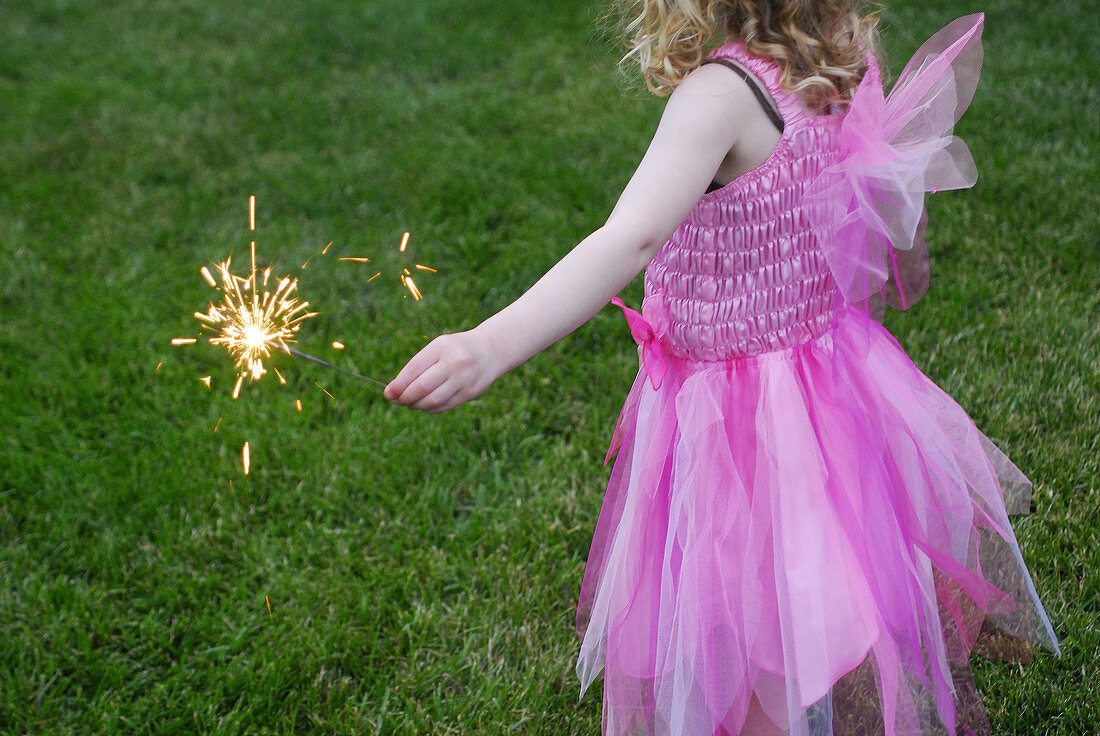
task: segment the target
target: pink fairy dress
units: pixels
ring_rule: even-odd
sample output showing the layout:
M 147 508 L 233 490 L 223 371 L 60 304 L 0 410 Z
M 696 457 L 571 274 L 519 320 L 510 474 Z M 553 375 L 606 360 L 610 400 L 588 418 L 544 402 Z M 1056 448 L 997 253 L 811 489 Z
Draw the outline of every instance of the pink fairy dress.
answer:
M 981 62 L 981 15 L 956 20 L 924 45 L 886 98 L 873 62 L 845 114 L 812 116 L 778 83 L 779 67 L 733 43 L 714 53 L 741 65 L 766 87 L 782 118 L 783 132 L 775 151 L 761 167 L 704 196 L 647 268 L 642 314 L 624 308 L 633 335 L 642 347 L 643 366 L 623 408 L 610 454 L 618 451 L 588 561 L 577 618 L 582 644 L 577 669 L 584 689 L 602 672 L 605 735 L 706 736 L 740 734 L 751 708 L 794 736 L 988 733 L 989 727 L 967 666 L 969 653 L 1025 658 L 1035 644 L 1058 649 L 1011 530 L 998 473 L 1017 485 L 1027 480 L 984 438 L 964 411 L 915 367 L 889 333 L 868 315 L 868 302 L 885 296 L 905 306 L 921 291 L 899 266 L 920 244 L 924 192 L 973 184 L 973 161 L 950 129 L 971 100 Z

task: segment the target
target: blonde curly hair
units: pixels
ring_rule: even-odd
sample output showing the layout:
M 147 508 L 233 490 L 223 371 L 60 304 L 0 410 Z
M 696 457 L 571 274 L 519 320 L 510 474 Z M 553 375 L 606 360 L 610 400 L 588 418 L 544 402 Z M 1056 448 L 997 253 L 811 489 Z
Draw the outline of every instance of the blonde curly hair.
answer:
M 774 59 L 782 68 L 781 85 L 799 94 L 807 108 L 818 110 L 832 103 L 845 104 L 866 70 L 866 54 L 876 54 L 875 31 L 878 20 L 873 14 L 860 15 L 860 0 L 619 0 L 623 26 L 630 50 L 622 61 L 636 60 L 650 90 L 665 96 L 703 62 L 714 40 L 739 41 L 754 56 Z

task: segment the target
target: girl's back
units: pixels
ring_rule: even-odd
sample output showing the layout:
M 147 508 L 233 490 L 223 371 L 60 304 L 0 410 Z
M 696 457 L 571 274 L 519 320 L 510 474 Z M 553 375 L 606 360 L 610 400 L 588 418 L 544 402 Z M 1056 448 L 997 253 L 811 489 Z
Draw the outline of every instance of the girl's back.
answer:
M 755 167 L 705 195 L 651 263 L 646 273 L 646 297 L 642 313 L 674 354 L 691 360 L 710 361 L 740 358 L 803 344 L 825 333 L 835 323 L 836 288 L 813 225 L 806 190 L 820 172 L 839 160 L 840 115 L 807 115 L 797 95 L 780 88 L 777 64 L 749 55 L 741 44 L 727 44 L 716 51 L 713 58 L 732 61 L 752 75 L 747 83 L 758 85 L 770 99 L 761 99 L 762 107 L 774 101 L 781 134 L 768 155 Z M 737 81 L 728 70 L 714 70 Z M 760 155 L 750 149 L 745 158 Z

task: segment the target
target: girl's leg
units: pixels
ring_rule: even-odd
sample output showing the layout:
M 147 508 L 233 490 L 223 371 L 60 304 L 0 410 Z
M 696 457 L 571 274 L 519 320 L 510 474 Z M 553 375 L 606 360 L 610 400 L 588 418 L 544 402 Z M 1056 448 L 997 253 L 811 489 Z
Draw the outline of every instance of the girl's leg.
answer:
M 740 732 L 740 736 L 785 736 L 789 733 L 787 729 L 780 728 L 765 714 L 756 697 L 753 697 L 746 717 L 745 723 Z

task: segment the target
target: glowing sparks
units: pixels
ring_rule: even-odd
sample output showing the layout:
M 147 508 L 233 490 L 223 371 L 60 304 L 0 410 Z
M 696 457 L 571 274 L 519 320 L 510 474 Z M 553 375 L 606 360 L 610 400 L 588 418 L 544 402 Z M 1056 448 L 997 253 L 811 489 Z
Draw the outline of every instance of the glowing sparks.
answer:
M 216 333 L 207 342 L 225 348 L 234 359 L 238 374 L 231 393 L 233 399 L 239 398 L 245 378 L 256 381 L 269 371 L 265 362 L 277 351 L 315 359 L 291 348 L 303 321 L 318 314 L 309 310 L 309 302 L 300 299 L 297 293 L 298 280 L 290 277 L 272 278 L 272 268 L 258 270 L 256 262 L 256 240 L 250 242 L 251 267 L 247 277 L 233 272 L 231 258 L 215 266 L 214 272 L 205 267 L 200 270 L 204 279 L 222 293 L 222 301 L 210 304 L 206 312 L 194 312 L 203 329 Z M 255 229 L 255 196 L 249 198 L 249 227 Z M 172 345 L 188 345 L 197 342 L 197 338 L 173 338 Z M 285 378 L 273 364 L 270 368 L 281 384 L 288 384 Z M 326 253 L 333 243 L 329 242 L 320 252 Z M 343 349 L 342 343 L 334 342 L 334 348 Z M 203 381 L 209 386 L 209 376 Z
M 203 280 L 218 292 L 218 297 L 210 303 L 206 311 L 195 311 L 194 315 L 205 335 L 171 338 L 173 346 L 192 345 L 202 340 L 225 349 L 234 361 L 236 373 L 231 392 L 232 399 L 239 399 L 246 378 L 255 382 L 271 371 L 284 386 L 288 382 L 271 360 L 277 352 L 309 359 L 364 380 L 379 383 L 370 378 L 313 357 L 294 348 L 302 322 L 318 314 L 310 309 L 310 304 L 298 295 L 298 278 L 273 276 L 271 267 L 257 268 L 257 240 L 249 240 L 250 269 L 242 273 L 234 272 L 231 257 L 220 263 L 199 269 Z M 246 440 L 240 450 L 240 460 L 245 476 L 251 472 L 251 447 Z M 256 196 L 249 196 L 248 222 L 250 231 L 256 230 Z M 208 390 L 212 385 L 212 375 L 197 378 Z M 325 256 L 335 242 L 329 241 L 319 252 Z M 302 399 L 295 399 L 294 404 L 299 413 L 303 410 Z M 212 428 L 217 433 L 223 418 L 219 417 Z M 334 349 L 344 349 L 344 343 L 332 341 Z M 368 258 L 342 258 L 368 263 Z M 328 397 L 336 400 L 333 395 L 317 384 Z M 403 251 L 409 236 L 407 232 L 401 246 Z M 304 269 L 311 263 L 308 258 L 300 267 Z
M 268 596 L 266 594 L 265 597 L 265 601 L 267 606 L 268 614 L 269 612 L 269 617 L 271 617 L 272 613 L 270 601 Z
M 402 268 L 398 278 L 402 285 L 417 302 L 423 298 L 423 294 L 413 279 L 409 268 Z M 404 232 L 398 247 L 398 253 L 405 254 L 410 238 L 410 232 Z M 370 257 L 354 256 L 345 256 L 337 260 L 361 263 L 371 263 Z M 437 269 L 421 264 L 414 264 L 414 268 L 418 270 L 433 273 L 438 273 Z M 380 270 L 366 280 L 368 284 L 381 275 Z
M 327 395 L 330 399 L 335 400 L 335 396 L 334 396 L 330 393 L 323 387 L 319 384 L 315 384 L 321 391 Z
M 158 362 L 158 363 L 154 370 L 157 371 L 159 371 L 163 364 L 162 360 L 161 362 Z
M 222 302 L 210 305 L 206 313 L 196 312 L 195 316 L 204 326 L 218 334 L 208 339 L 211 344 L 225 347 L 235 361 L 240 374 L 233 398 L 239 393 L 241 378 L 247 375 L 253 380 L 259 380 L 266 372 L 264 362 L 276 349 L 288 353 L 288 344 L 293 342 L 303 320 L 316 315 L 308 310 L 309 302 L 300 300 L 296 294 L 297 280 L 287 277 L 280 278 L 273 290 L 269 290 L 270 268 L 262 271 L 262 285 L 255 266 L 255 242 L 251 247 L 253 261 L 250 277 L 244 278 L 232 273 L 229 259 L 217 266 L 223 294 Z

